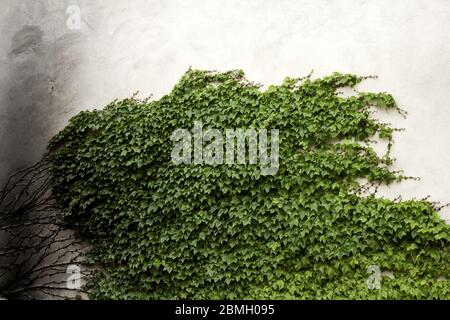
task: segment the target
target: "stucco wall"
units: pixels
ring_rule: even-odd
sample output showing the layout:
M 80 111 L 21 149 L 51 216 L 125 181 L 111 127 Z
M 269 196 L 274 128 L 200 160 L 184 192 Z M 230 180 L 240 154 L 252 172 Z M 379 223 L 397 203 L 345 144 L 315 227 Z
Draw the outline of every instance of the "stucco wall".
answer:
M 156 99 L 168 91 L 189 67 L 224 70 L 238 68 L 245 70 L 249 79 L 265 84 L 278 83 L 286 76 L 302 76 L 314 69 L 316 77 L 335 71 L 378 75 L 380 79 L 367 81 L 361 88 L 391 92 L 409 115 L 406 121 L 394 114 L 381 116 L 407 130 L 396 134 L 396 143 L 393 151 L 397 158 L 397 166 L 408 174 L 423 177 L 420 182 L 406 182 L 383 191 L 391 197 L 401 193 L 404 198 L 432 195 L 432 200 L 450 202 L 450 95 L 450 0 L 383 0 L 373 1 L 351 0 L 316 0 L 312 1 L 274 0 L 241 1 L 199 0 L 188 1 L 176 0 L 79 0 L 1 0 L 0 6 L 0 137 L 0 182 L 13 170 L 30 164 L 40 157 L 49 138 L 64 126 L 69 118 L 81 110 L 99 108 L 115 98 L 126 97 L 139 90 L 142 96 L 153 94 Z M 69 29 L 66 23 L 69 16 L 66 12 L 69 5 L 78 5 L 81 10 L 81 29 Z M 450 214 L 444 212 L 445 218 L 450 220 Z

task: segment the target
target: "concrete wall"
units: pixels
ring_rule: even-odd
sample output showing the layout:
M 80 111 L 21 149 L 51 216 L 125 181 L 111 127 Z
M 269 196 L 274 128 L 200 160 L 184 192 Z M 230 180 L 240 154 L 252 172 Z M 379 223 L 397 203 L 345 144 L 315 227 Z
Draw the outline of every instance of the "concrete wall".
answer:
M 224 70 L 242 67 L 250 80 L 267 84 L 278 83 L 286 76 L 304 76 L 314 69 L 316 77 L 335 71 L 378 75 L 380 79 L 367 81 L 360 88 L 391 92 L 410 116 L 405 120 L 395 114 L 382 116 L 407 130 L 396 135 L 394 153 L 398 160 L 397 165 L 411 175 L 423 177 L 421 181 L 404 183 L 383 191 L 391 197 L 401 193 L 405 198 L 432 195 L 432 200 L 450 202 L 450 101 L 450 0 L 383 0 L 373 1 L 351 0 L 264 0 L 191 0 L 95 0 L 1 0 L 0 8 L 0 182 L 13 170 L 28 165 L 40 157 L 49 138 L 64 126 L 69 118 L 81 110 L 100 108 L 113 99 L 126 97 L 139 90 L 143 97 L 153 93 L 156 99 L 168 91 L 189 67 Z M 81 29 L 70 29 L 66 22 L 71 16 L 65 12 L 70 5 L 79 5 L 81 16 Z

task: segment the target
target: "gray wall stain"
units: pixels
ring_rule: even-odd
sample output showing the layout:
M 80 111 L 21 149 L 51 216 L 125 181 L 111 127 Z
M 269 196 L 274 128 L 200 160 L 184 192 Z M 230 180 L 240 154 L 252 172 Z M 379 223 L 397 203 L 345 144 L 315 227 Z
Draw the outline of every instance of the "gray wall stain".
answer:
M 41 29 L 37 26 L 25 26 L 13 36 L 12 41 L 11 50 L 9 56 L 10 58 L 14 58 L 22 54 L 27 52 L 34 51 L 39 48 L 42 43 L 42 38 L 43 34 Z
M 36 26 L 25 26 L 13 35 L 9 57 L 9 76 L 6 93 L 6 100 L 3 106 L 3 124 L 7 133 L 0 142 L 3 151 L 2 156 L 2 165 L 5 169 L 4 174 L 30 164 L 30 159 L 35 159 L 40 148 L 37 145 L 39 135 L 46 131 L 46 117 L 51 100 L 47 88 L 50 77 L 45 65 L 46 48 L 42 41 L 42 30 Z
M 69 104 L 76 92 L 73 85 L 73 74 L 82 59 L 78 51 L 73 49 L 79 39 L 79 35 L 75 33 L 70 33 L 65 24 L 65 7 L 63 1 L 56 7 L 48 6 L 50 2 L 39 0 L 34 2 L 18 2 L 8 10 L 8 15 L 1 17 L 0 28 L 3 24 L 3 37 L 0 41 L 3 53 L 0 66 L 3 75 L 0 82 L 0 185 L 3 186 L 7 178 L 12 172 L 30 165 L 39 160 L 44 152 L 48 141 L 61 127 L 61 118 L 66 119 L 64 115 L 69 108 Z M 51 27 L 44 22 L 51 16 L 59 28 Z

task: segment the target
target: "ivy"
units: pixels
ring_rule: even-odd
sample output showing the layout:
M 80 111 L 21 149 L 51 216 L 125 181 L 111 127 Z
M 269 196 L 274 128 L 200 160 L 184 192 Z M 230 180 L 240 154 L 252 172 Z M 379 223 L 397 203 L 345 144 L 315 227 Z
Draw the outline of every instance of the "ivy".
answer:
M 362 92 L 346 97 L 337 93 L 340 87 L 354 87 L 366 78 L 348 74 L 336 73 L 318 80 L 286 78 L 283 83 L 263 91 L 259 85 L 248 81 L 242 71 L 213 72 L 190 69 L 168 95 L 156 100 L 131 98 L 113 102 L 101 110 L 79 113 L 50 143 L 54 192 L 65 211 L 65 220 L 93 245 L 89 261 L 102 268 L 87 284 L 91 298 L 112 299 L 364 299 L 450 299 L 449 260 L 450 227 L 438 217 L 436 205 L 426 200 L 389 200 L 364 191 L 367 186 L 398 182 L 406 177 L 392 170 L 389 149 L 384 156 L 378 156 L 369 143 L 377 137 L 388 140 L 390 149 L 394 129 L 373 119 L 372 112 L 375 108 L 399 110 L 391 94 Z M 192 128 L 194 121 L 202 121 L 204 126 L 224 130 L 230 128 L 274 128 L 280 130 L 280 165 L 277 174 L 269 176 L 260 175 L 255 165 L 176 165 L 171 162 L 171 134 L 178 128 Z M 367 267 L 377 265 L 382 273 L 380 289 L 369 289 Z

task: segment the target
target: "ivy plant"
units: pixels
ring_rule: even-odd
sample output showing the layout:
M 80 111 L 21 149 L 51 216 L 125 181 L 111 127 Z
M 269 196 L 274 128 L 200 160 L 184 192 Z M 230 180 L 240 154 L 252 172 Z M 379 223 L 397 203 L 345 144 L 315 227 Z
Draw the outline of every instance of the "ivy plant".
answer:
M 393 97 L 387 93 L 357 92 L 350 96 L 339 95 L 339 88 L 356 86 L 366 77 L 337 73 L 321 78 L 286 78 L 281 85 L 273 85 L 264 90 L 259 85 L 246 80 L 243 71 L 215 72 L 189 69 L 168 95 L 158 100 L 131 98 L 112 102 L 102 110 L 84 111 L 72 118 L 68 126 L 52 139 L 49 145 L 54 180 L 53 191 L 62 207 L 67 224 L 78 231 L 93 246 L 88 259 L 98 270 L 86 285 L 91 298 L 112 299 L 450 299 L 450 227 L 439 217 L 437 205 L 427 200 L 393 200 L 381 197 L 374 192 L 363 192 L 367 187 L 398 182 L 407 177 L 391 169 L 393 158 L 389 155 L 394 128 L 375 119 L 372 112 L 377 108 L 399 110 Z M 230 128 L 279 128 L 279 171 L 273 175 L 261 175 L 256 165 L 216 165 L 174 164 L 171 160 L 173 145 L 171 134 L 178 128 L 192 128 L 194 121 L 202 121 L 203 126 L 223 130 Z M 371 143 L 379 139 L 387 140 L 389 146 L 383 156 L 375 152 Z M 381 273 L 374 275 L 368 272 L 375 267 Z M 379 285 L 369 286 L 375 275 Z

